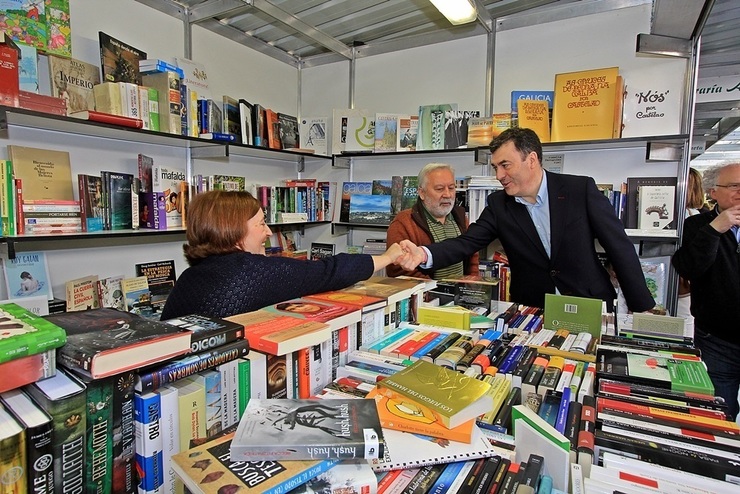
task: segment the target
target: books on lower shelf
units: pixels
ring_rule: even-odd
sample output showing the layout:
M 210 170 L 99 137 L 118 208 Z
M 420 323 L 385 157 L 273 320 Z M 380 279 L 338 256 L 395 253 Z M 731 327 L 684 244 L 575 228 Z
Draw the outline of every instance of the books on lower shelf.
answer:
M 326 459 L 370 459 L 382 456 L 384 448 L 383 435 L 374 399 L 333 399 L 313 400 L 291 399 L 258 399 L 252 398 L 247 405 L 231 443 L 230 456 L 233 461 L 305 460 Z

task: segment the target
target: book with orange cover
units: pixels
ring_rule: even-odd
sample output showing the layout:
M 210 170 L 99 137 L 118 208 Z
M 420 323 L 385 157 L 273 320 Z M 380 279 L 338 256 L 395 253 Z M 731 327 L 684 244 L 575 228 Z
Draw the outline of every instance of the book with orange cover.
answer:
M 400 397 L 390 398 L 381 394 L 375 388 L 367 393 L 366 397 L 375 399 L 382 428 L 414 433 L 454 441 L 468 443 L 472 442 L 475 420 L 471 419 L 454 428 L 447 428 L 439 421 L 429 409 L 418 402 L 405 399 Z
M 284 355 L 325 341 L 331 338 L 332 328 L 323 322 L 312 320 L 307 320 L 269 312 L 264 309 L 248 313 L 234 315 L 225 319 L 243 325 L 245 337 L 249 342 L 252 349 L 275 355 Z
M 618 66 L 556 74 L 554 87 L 555 91 L 551 137 L 553 142 L 566 141 L 609 139 L 614 137 L 615 106 L 617 102 L 618 82 L 619 70 Z
M 322 301 L 306 298 L 298 298 L 275 304 L 266 307 L 261 310 L 280 316 L 286 316 L 300 319 L 309 322 L 320 322 L 330 326 L 333 331 L 349 325 L 360 321 L 362 316 L 362 310 L 356 306 L 341 304 L 337 302 Z

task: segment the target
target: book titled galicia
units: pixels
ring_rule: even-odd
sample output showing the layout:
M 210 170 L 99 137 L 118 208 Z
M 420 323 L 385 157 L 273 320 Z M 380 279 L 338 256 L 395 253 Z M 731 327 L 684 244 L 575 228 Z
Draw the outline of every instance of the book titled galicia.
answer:
M 374 399 L 346 399 L 338 398 L 317 400 L 299 399 L 251 399 L 245 410 L 231 444 L 230 452 L 232 461 L 347 459 L 370 459 L 382 457 L 384 445 L 383 435 Z

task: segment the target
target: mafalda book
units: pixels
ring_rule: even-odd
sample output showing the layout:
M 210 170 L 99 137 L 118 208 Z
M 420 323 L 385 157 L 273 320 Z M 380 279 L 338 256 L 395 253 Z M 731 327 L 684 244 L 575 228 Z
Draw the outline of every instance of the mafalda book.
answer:
M 382 457 L 384 445 L 383 435 L 375 403 L 373 399 L 250 399 L 231 443 L 230 453 L 232 461 L 299 460 L 344 459 L 369 459 Z

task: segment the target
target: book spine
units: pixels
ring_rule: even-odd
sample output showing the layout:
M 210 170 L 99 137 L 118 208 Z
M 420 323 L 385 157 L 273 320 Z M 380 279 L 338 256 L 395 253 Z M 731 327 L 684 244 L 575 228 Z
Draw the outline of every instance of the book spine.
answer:
M 242 416 L 249 400 L 251 393 L 250 387 L 251 383 L 250 368 L 250 360 L 242 358 L 239 358 L 237 367 L 238 375 L 238 414 L 237 419 Z
M 25 233 L 24 214 L 22 207 L 23 203 L 23 190 L 22 179 L 18 178 L 13 179 L 14 187 L 14 195 L 13 193 L 16 214 L 15 221 L 16 234 L 21 235 Z
M 111 378 L 86 381 L 87 389 L 86 401 L 96 405 L 87 407 L 87 420 L 86 439 L 87 445 L 85 475 L 87 492 L 94 492 L 102 494 L 112 492 L 113 463 L 112 438 L 113 427 L 112 418 L 113 392 L 113 382 Z
M 135 409 L 136 459 L 137 469 L 140 473 L 139 492 L 154 492 L 162 486 L 164 481 L 163 462 L 162 456 L 163 442 L 161 431 L 161 403 L 159 395 L 155 393 L 138 394 L 134 396 Z
M 112 453 L 113 476 L 112 483 L 114 493 L 134 494 L 137 488 L 136 475 L 135 445 L 134 406 L 134 385 L 135 371 L 128 371 L 112 377 L 113 383 L 112 412 L 112 428 L 113 432 Z
M 247 355 L 249 351 L 249 343 L 245 340 L 239 340 L 229 344 L 204 352 L 171 361 L 160 367 L 145 373 L 138 373 L 136 380 L 136 391 L 141 393 L 155 390 L 162 385 L 176 381 L 235 359 Z
M 176 494 L 178 479 L 172 467 L 172 456 L 180 451 L 178 397 L 178 392 L 176 388 L 166 385 L 156 391 L 160 399 L 161 421 L 162 426 L 161 431 L 163 442 L 162 456 L 163 484 L 163 493 L 170 494 Z
M 88 111 L 88 120 L 102 123 L 135 128 L 143 128 L 144 126 L 143 121 L 138 118 L 129 117 L 107 113 L 92 111 Z
M 55 492 L 72 492 L 79 489 L 84 484 L 85 474 L 85 462 L 86 450 L 85 446 L 86 426 L 86 403 L 84 385 L 80 385 L 83 391 L 57 399 L 52 399 L 34 384 L 26 388 L 36 401 L 53 419 L 52 447 L 53 451 L 53 464 Z M 79 417 L 78 421 L 67 421 L 71 417 Z

